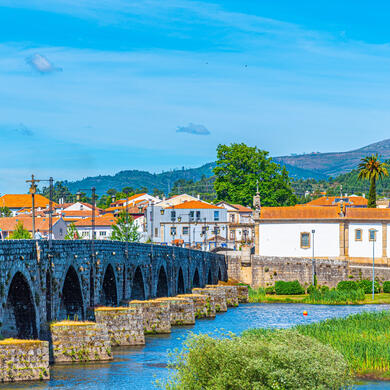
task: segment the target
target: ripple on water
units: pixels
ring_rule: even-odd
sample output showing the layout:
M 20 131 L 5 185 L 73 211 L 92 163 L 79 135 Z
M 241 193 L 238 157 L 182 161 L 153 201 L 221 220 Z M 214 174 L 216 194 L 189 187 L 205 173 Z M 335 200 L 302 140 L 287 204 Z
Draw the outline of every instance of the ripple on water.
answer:
M 4 385 L 0 385 L 0 389 L 78 389 L 82 390 L 111 389 L 120 390 L 124 389 L 139 390 L 149 390 L 154 388 L 153 384 L 156 378 L 165 378 L 168 373 L 166 366 L 168 362 L 168 352 L 180 347 L 189 330 L 195 333 L 211 333 L 225 330 L 238 334 L 249 328 L 262 327 L 286 328 L 298 324 L 302 324 L 320 321 L 328 318 L 345 316 L 365 311 L 374 311 L 390 309 L 389 305 L 341 306 L 307 305 L 298 304 L 246 304 L 233 309 L 229 309 L 227 313 L 219 314 L 215 320 L 200 320 L 193 327 L 174 328 L 170 335 L 146 337 L 146 346 L 133 348 L 122 348 L 114 350 L 115 361 L 106 363 L 96 363 L 55 366 L 51 369 L 52 378 L 49 382 L 27 383 Z M 359 390 L 390 389 L 390 383 L 368 383 L 361 386 Z M 301 315 L 305 309 L 308 313 L 307 317 Z

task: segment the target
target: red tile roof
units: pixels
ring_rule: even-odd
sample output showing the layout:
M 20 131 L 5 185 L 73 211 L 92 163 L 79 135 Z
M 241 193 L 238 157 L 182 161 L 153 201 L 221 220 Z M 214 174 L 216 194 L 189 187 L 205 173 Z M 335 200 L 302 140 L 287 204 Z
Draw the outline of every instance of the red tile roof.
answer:
M 0 207 L 7 207 L 12 209 L 17 208 L 32 208 L 32 195 L 28 194 L 7 194 L 0 197 Z M 50 200 L 45 197 L 39 194 L 35 194 L 35 208 L 44 208 L 48 207 Z M 57 203 L 53 202 L 53 207 L 58 207 Z
M 224 210 L 224 208 L 220 207 L 198 200 L 196 201 L 188 201 L 175 206 L 167 207 L 167 209 L 209 209 Z
M 116 222 L 116 218 L 111 214 L 104 214 L 106 215 L 99 216 L 95 218 L 95 226 L 111 226 L 115 224 Z M 92 218 L 84 218 L 86 219 L 81 219 L 76 222 L 75 221 L 75 226 L 80 227 L 84 226 L 88 227 L 92 226 Z
M 340 208 L 336 206 L 332 207 L 310 206 L 297 206 L 293 207 L 261 207 L 261 220 L 274 219 L 336 219 L 340 218 L 339 215 Z
M 0 218 L 0 228 L 4 231 L 14 231 L 16 226 L 20 222 L 22 223 L 24 228 L 32 233 L 32 217 L 23 215 L 23 216 L 10 217 L 6 217 Z M 49 231 L 49 217 L 41 218 L 35 218 L 35 229 L 45 232 L 45 231 Z M 53 226 L 61 219 L 59 218 L 53 218 Z
M 310 206 L 333 206 L 339 203 L 341 198 L 342 199 L 348 199 L 348 202 L 344 201 L 344 204 L 351 204 L 354 206 L 367 206 L 369 201 L 365 198 L 361 196 L 339 197 L 331 196 L 333 197 L 331 197 L 324 196 L 317 199 L 315 199 L 303 205 Z M 338 200 L 336 203 L 336 199 Z
M 243 206 L 239 204 L 231 204 L 231 206 L 232 206 L 238 210 L 240 212 L 252 212 L 254 211 L 250 208 L 245 206 Z

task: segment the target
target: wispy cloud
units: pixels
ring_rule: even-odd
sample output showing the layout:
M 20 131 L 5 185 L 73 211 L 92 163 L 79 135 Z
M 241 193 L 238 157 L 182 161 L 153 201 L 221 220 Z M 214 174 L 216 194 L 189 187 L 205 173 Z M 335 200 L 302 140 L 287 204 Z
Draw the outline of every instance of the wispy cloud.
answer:
M 62 68 L 57 67 L 45 57 L 43 55 L 36 53 L 26 58 L 26 61 L 32 68 L 40 73 L 45 74 L 54 72 L 58 71 L 62 71 Z
M 190 123 L 186 126 L 182 126 L 177 128 L 176 132 L 187 133 L 197 135 L 208 135 L 211 133 L 210 132 L 205 126 L 198 124 Z
M 32 136 L 35 134 L 34 131 L 29 128 L 22 123 L 20 123 L 17 127 L 11 130 L 14 134 L 18 134 L 18 135 L 31 137 Z

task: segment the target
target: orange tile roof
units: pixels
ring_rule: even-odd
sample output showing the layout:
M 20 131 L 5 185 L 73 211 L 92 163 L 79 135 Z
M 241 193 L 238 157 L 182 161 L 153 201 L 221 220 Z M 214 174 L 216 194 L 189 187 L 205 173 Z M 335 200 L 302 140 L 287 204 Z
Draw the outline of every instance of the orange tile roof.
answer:
M 106 215 L 96 217 L 95 220 L 95 226 L 111 226 L 115 224 L 116 222 L 116 218 L 111 214 L 104 214 Z M 92 226 L 92 218 L 84 218 L 86 219 L 81 219 L 76 222 L 75 221 L 75 226 L 85 226 L 87 227 Z
M 348 202 L 354 206 L 367 206 L 369 201 L 365 198 L 361 196 L 339 197 L 331 196 L 333 197 L 330 197 L 324 196 L 317 199 L 315 199 L 305 204 L 305 205 L 312 206 L 333 206 L 339 203 L 339 202 L 335 203 L 336 198 L 337 199 L 348 199 Z
M 7 207 L 12 209 L 17 208 L 32 208 L 32 196 L 29 194 L 6 194 L 0 197 L 0 207 Z M 45 197 L 39 194 L 35 194 L 35 208 L 44 208 L 48 207 L 50 200 Z M 53 207 L 58 207 L 57 203 L 53 202 Z
M 349 219 L 374 220 L 390 220 L 390 209 L 384 208 L 359 208 L 347 207 L 346 212 L 346 218 Z
M 292 207 L 261 207 L 261 220 L 286 219 L 339 219 L 339 212 L 340 208 L 336 206 L 331 207 L 311 206 L 296 206 Z
M 254 211 L 250 208 L 245 206 L 243 206 L 239 204 L 232 204 L 230 205 L 237 209 L 238 209 L 239 212 L 252 212 Z
M 64 210 L 60 212 L 65 216 L 72 217 L 70 216 L 81 217 L 91 217 L 92 215 L 92 210 Z M 100 214 L 100 210 L 98 209 L 95 210 L 97 216 L 98 215 Z
M 188 201 L 175 206 L 172 206 L 166 208 L 168 209 L 209 209 L 224 210 L 224 208 L 200 201 L 201 200 L 197 200 L 195 201 Z
M 26 230 L 32 232 L 32 217 L 23 215 L 23 216 L 10 217 L 6 217 L 0 218 L 0 229 L 7 232 L 15 230 L 15 228 L 20 221 Z M 40 229 L 39 230 L 44 232 L 49 230 L 49 217 L 43 218 L 35 218 L 35 230 Z M 61 219 L 59 218 L 53 218 L 53 226 Z

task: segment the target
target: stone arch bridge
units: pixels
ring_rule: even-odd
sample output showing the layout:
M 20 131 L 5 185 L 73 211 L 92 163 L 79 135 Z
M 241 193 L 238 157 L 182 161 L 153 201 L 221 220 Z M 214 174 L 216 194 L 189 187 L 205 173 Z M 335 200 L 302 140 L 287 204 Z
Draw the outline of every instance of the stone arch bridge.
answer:
M 51 321 L 76 318 L 80 320 L 93 319 L 93 307 L 101 305 L 114 306 L 124 304 L 134 299 L 142 300 L 191 292 L 192 288 L 216 283 L 227 278 L 227 266 L 223 255 L 180 248 L 147 244 L 129 243 L 127 252 L 126 243 L 111 241 L 95 241 L 92 253 L 92 241 L 53 241 L 50 250 L 48 241 L 20 240 L 0 241 L 0 332 L 3 337 L 32 338 L 48 338 L 48 325 Z

